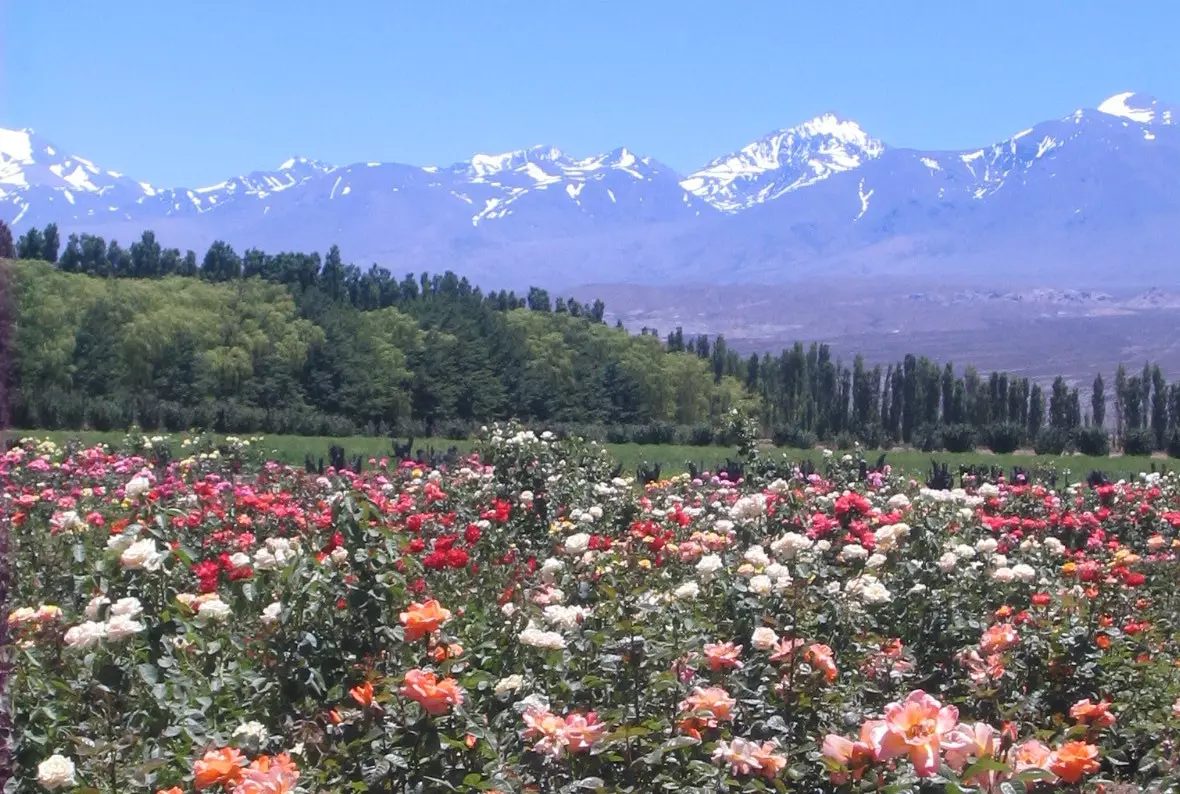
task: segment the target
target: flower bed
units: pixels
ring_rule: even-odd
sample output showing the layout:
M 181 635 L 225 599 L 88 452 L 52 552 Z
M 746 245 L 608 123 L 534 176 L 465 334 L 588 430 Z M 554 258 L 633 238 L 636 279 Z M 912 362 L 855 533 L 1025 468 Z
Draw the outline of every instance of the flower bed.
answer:
M 5 508 L 11 522 L 10 646 L 16 792 L 52 789 L 110 792 L 581 791 L 1059 790 L 1068 787 L 1167 791 L 1174 783 L 1180 711 L 1177 648 L 1180 479 L 1148 475 L 1135 482 L 1054 492 L 1036 484 L 934 492 L 890 473 L 861 480 L 850 458 L 810 477 L 749 467 L 751 482 L 678 478 L 645 487 L 610 477 L 612 466 L 601 450 L 512 428 L 494 428 L 476 458 L 446 472 L 377 463 L 367 473 L 329 472 L 322 476 L 247 460 L 245 448 L 214 455 L 187 443 L 183 460 L 27 443 L 4 457 Z

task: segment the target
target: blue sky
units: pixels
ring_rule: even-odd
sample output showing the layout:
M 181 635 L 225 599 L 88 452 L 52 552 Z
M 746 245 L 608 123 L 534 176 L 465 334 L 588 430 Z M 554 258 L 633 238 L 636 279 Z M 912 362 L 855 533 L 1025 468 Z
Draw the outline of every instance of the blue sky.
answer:
M 498 152 L 544 142 L 581 157 L 623 145 L 686 172 L 765 133 L 830 110 L 853 119 L 886 143 L 924 148 L 958 148 L 983 144 L 1132 88 L 1180 103 L 1180 48 L 1175 47 L 1179 2 L 950 0 L 826 3 L 725 0 L 525 1 L 213 0 L 197 3 L 0 0 L 0 127 L 32 127 L 67 150 L 154 184 L 196 186 L 302 155 L 337 163 L 371 160 L 447 164 L 480 152 Z

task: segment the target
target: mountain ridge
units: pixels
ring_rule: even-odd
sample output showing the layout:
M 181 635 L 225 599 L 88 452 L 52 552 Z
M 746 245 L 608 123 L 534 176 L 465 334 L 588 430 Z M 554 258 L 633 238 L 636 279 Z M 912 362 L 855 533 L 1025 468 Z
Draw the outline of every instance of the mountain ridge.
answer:
M 1044 121 L 994 144 L 967 150 L 925 151 L 884 143 L 849 119 L 830 113 L 767 134 L 687 175 L 624 147 L 578 159 L 548 144 L 470 158 L 447 166 L 370 162 L 337 165 L 291 156 L 275 171 L 255 171 L 200 188 L 156 187 L 65 152 L 33 130 L 0 130 L 0 216 L 19 233 L 28 226 L 57 222 L 63 231 L 128 238 L 150 227 L 165 244 L 199 248 L 218 238 L 242 247 L 323 249 L 337 241 L 350 259 L 417 266 L 444 264 L 469 275 L 511 285 L 535 282 L 561 285 L 608 279 L 672 284 L 691 279 L 748 282 L 911 272 L 917 277 L 948 267 L 971 268 L 993 261 L 995 277 L 1027 276 L 1031 263 L 1047 285 L 1096 286 L 1141 261 L 1146 281 L 1157 281 L 1159 259 L 1180 242 L 1180 204 L 1170 189 L 1180 170 L 1180 112 L 1148 95 L 1125 92 L 1065 117 Z

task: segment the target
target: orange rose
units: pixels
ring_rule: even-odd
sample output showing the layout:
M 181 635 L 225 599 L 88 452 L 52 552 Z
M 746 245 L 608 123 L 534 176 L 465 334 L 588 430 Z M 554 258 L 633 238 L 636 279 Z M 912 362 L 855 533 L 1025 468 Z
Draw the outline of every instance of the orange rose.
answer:
M 1016 645 L 1019 641 L 1019 636 L 1015 629 L 1010 624 L 998 623 L 986 629 L 980 641 L 980 649 L 983 654 L 990 655 L 1002 652 Z
M 350 689 L 349 694 L 357 703 L 363 707 L 369 707 L 373 704 L 374 692 L 372 682 L 366 682 L 361 685 Z
M 804 660 L 815 669 L 823 672 L 827 682 L 832 683 L 837 679 L 838 671 L 834 659 L 832 649 L 828 646 L 820 644 L 811 644 L 804 653 Z
M 242 769 L 246 764 L 246 760 L 237 748 L 223 748 L 206 752 L 202 759 L 194 763 L 195 787 L 198 791 L 218 785 L 228 786 L 235 785 L 242 779 Z
M 451 618 L 451 611 L 441 607 L 440 603 L 436 600 L 431 599 L 423 603 L 412 603 L 408 609 L 400 614 L 400 621 L 405 628 L 405 639 L 409 642 L 415 641 L 436 631 Z
M 1087 743 L 1078 741 L 1072 741 L 1064 744 L 1049 757 L 1048 770 L 1067 783 L 1077 783 L 1084 776 L 1098 771 L 1100 767 L 1098 759 L 1098 747 Z
M 704 650 L 710 669 L 715 672 L 728 668 L 742 669 L 744 665 L 739 659 L 743 646 L 736 646 L 731 642 L 715 644 L 705 644 Z
M 158 790 L 156 794 L 183 794 L 183 790 L 179 787 L 174 786 L 168 789 L 162 789 Z
M 419 669 L 407 671 L 404 684 L 399 693 L 418 703 L 431 715 L 438 716 L 449 710 L 451 706 L 460 705 L 464 699 L 463 691 L 454 678 L 447 678 L 439 681 L 435 675 Z
M 1116 716 L 1109 710 L 1111 702 L 1103 700 L 1095 704 L 1088 699 L 1084 699 L 1074 704 L 1070 710 L 1070 716 L 1079 723 L 1090 725 L 1101 728 L 1108 727 L 1116 722 Z
M 259 756 L 242 774 L 243 780 L 234 790 L 234 794 L 288 794 L 293 791 L 300 775 L 298 768 L 286 753 L 273 756 Z

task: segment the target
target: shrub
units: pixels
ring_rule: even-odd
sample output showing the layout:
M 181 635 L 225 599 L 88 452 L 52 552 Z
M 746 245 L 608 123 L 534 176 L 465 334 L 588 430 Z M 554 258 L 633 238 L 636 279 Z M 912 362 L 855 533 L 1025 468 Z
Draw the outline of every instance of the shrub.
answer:
M 916 429 L 911 438 L 911 445 L 924 452 L 932 452 L 942 446 L 942 440 L 940 430 L 935 426 L 923 426 Z
M 1148 456 L 1156 449 L 1156 441 L 1153 433 L 1147 429 L 1136 428 L 1125 432 L 1122 442 L 1122 449 L 1125 455 L 1140 456 Z
M 638 444 L 649 445 L 672 444 L 676 442 L 676 425 L 664 422 L 654 422 L 638 428 L 632 441 Z
M 1073 435 L 1073 442 L 1077 450 L 1084 455 L 1096 457 L 1108 456 L 1110 449 L 1110 440 L 1109 435 L 1101 426 L 1089 426 L 1076 429 Z
M 792 425 L 778 428 L 772 433 L 772 438 L 776 446 L 798 449 L 813 449 L 818 443 L 818 437 L 812 432 Z
M 975 448 L 976 438 L 976 432 L 974 428 L 965 424 L 951 424 L 943 427 L 941 431 L 941 446 L 950 452 L 955 453 L 969 452 Z
M 1016 423 L 1006 422 L 1004 423 L 994 423 L 987 428 L 986 435 L 986 444 L 991 451 L 997 454 L 1010 454 L 1020 447 L 1024 437 L 1024 430 L 1022 426 Z
M 714 440 L 714 435 L 713 428 L 707 424 L 697 424 L 690 428 L 688 433 L 687 440 L 688 444 L 694 446 L 707 446 L 712 444 Z
M 1180 426 L 1172 431 L 1167 444 L 1166 450 L 1169 457 L 1180 458 Z
M 1034 450 L 1038 455 L 1060 455 L 1064 453 L 1069 445 L 1070 440 L 1068 432 L 1062 429 L 1053 427 L 1043 428 L 1035 441 Z

